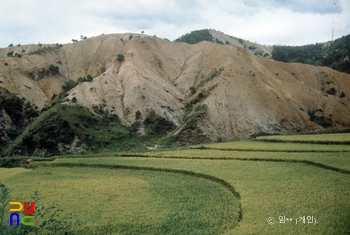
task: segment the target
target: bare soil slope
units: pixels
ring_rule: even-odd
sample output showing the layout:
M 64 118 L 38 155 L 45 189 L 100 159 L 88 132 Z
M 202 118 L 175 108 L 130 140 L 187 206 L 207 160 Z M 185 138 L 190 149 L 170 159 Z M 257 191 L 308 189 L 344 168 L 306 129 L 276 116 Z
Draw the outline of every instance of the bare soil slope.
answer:
M 323 129 L 323 126 L 310 120 L 308 113 L 313 110 L 316 116 L 330 121 L 332 127 L 343 128 L 350 126 L 350 101 L 347 96 L 339 98 L 340 92 L 350 95 L 350 75 L 337 72 L 327 67 L 316 67 L 297 63 L 287 64 L 256 56 L 240 47 L 203 42 L 193 45 L 172 42 L 154 37 L 127 33 L 123 34 L 104 35 L 57 47 L 53 45 L 41 45 L 47 49 L 39 54 L 29 55 L 31 51 L 39 50 L 39 45 L 29 45 L 0 49 L 0 86 L 15 94 L 25 98 L 40 108 L 50 104 L 51 96 L 62 91 L 61 86 L 70 79 L 77 81 L 79 77 L 86 77 L 89 73 L 94 79 L 90 82 L 81 82 L 69 92 L 67 105 L 82 105 L 90 108 L 97 107 L 118 115 L 126 126 L 135 122 L 135 112 L 140 111 L 143 119 L 153 110 L 159 115 L 171 121 L 178 127 L 178 144 L 229 140 L 248 137 L 266 133 L 281 133 Z M 195 127 L 186 128 L 185 116 L 199 104 L 207 104 L 207 110 L 205 115 L 198 116 Z M 59 74 L 53 74 L 49 72 L 50 65 L 59 66 Z M 11 50 L 21 54 L 20 58 L 6 56 Z M 124 55 L 124 61 L 118 60 L 118 53 Z M 217 71 L 216 76 L 211 76 L 212 71 Z

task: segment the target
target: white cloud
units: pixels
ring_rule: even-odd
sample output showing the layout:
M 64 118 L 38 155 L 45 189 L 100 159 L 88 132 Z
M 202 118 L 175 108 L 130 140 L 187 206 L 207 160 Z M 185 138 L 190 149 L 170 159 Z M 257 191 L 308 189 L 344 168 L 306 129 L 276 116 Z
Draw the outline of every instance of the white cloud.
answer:
M 290 10 L 294 12 L 303 13 L 326 14 L 335 13 L 339 13 L 341 10 L 340 4 L 339 0 L 306 0 L 308 1 L 302 0 L 283 0 L 285 1 L 277 0 L 266 0 L 262 1 L 259 1 L 259 8 L 267 8 L 271 7 L 276 8 L 285 8 Z
M 0 12 L 0 47 L 5 47 L 11 43 L 16 44 L 39 43 L 68 43 L 72 39 L 78 39 L 81 34 L 90 37 L 106 33 L 139 32 L 144 31 L 149 34 L 167 38 L 173 40 L 182 35 L 193 30 L 207 28 L 213 28 L 234 36 L 265 44 L 293 44 L 300 45 L 306 43 L 312 43 L 330 40 L 333 27 L 337 38 L 350 33 L 350 1 L 346 0 L 281 0 L 195 0 L 191 1 L 183 0 L 92 0 L 88 1 L 78 0 L 22 0 L 10 1 L 0 0 L 1 7 Z
M 272 13 L 265 10 L 254 16 L 248 23 L 249 27 L 241 30 L 240 29 L 241 37 L 257 41 L 262 44 L 281 44 L 292 45 L 294 44 L 299 45 L 327 41 L 331 40 L 332 15 L 325 15 L 306 13 L 308 14 L 294 13 L 290 10 L 284 9 L 274 9 L 273 15 Z M 265 16 L 269 15 L 269 17 Z
M 333 25 L 335 36 L 336 37 L 340 37 L 346 35 L 350 33 L 350 1 L 348 0 L 340 0 L 341 3 L 340 4 L 342 8 L 342 10 L 341 14 L 337 15 L 336 15 L 332 18 L 333 20 Z

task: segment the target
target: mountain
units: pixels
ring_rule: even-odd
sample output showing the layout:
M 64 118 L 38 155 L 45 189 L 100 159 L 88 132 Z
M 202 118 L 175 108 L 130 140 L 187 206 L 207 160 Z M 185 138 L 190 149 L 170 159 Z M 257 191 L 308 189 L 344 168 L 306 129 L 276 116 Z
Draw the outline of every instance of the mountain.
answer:
M 350 124 L 350 101 L 348 97 L 350 93 L 350 75 L 338 72 L 327 67 L 319 67 L 296 63 L 285 63 L 254 55 L 257 49 L 250 50 L 247 42 L 211 31 L 214 38 L 227 43 L 216 43 L 204 41 L 194 44 L 182 42 L 173 42 L 155 37 L 134 33 L 103 35 L 63 45 L 59 44 L 43 45 L 19 45 L 0 49 L 0 87 L 2 92 L 0 106 L 0 135 L 3 155 L 35 155 L 46 156 L 73 152 L 96 151 L 103 149 L 122 150 L 152 146 L 157 143 L 163 146 L 167 144 L 178 145 L 249 138 L 259 135 L 315 131 L 322 131 L 328 128 L 348 128 Z M 16 124 L 17 116 L 21 116 L 21 127 Z M 255 46 L 259 50 L 268 52 L 268 48 Z M 12 103 L 16 103 L 17 110 Z
M 317 66 L 327 66 L 341 72 L 350 73 L 350 64 L 349 60 L 350 54 L 350 35 L 347 35 L 333 41 L 324 43 L 320 43 L 302 46 L 285 46 L 277 45 L 273 46 L 273 59 L 284 62 L 294 62 L 305 63 Z
M 267 58 L 272 58 L 272 47 L 268 46 L 258 45 L 260 44 L 250 42 L 242 39 L 231 36 L 219 31 L 212 29 L 204 29 L 202 30 L 196 30 L 182 36 L 175 40 L 175 42 L 185 42 L 189 44 L 195 44 L 203 41 L 207 41 L 223 45 L 230 45 L 238 47 L 243 48 L 249 52 L 253 53 L 255 55 L 261 56 Z

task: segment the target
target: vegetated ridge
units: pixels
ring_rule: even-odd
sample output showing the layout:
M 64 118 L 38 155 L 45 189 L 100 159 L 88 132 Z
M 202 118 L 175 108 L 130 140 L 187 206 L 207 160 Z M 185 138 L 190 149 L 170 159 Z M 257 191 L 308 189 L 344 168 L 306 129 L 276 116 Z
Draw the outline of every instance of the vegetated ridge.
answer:
M 175 40 L 175 42 L 185 42 L 189 44 L 195 44 L 203 41 L 207 41 L 222 45 L 230 45 L 238 47 L 243 48 L 247 51 L 252 53 L 255 55 L 261 56 L 267 58 L 273 57 L 271 53 L 273 48 L 270 46 L 265 46 L 254 43 L 238 38 L 228 35 L 216 30 L 212 29 L 204 29 L 202 30 L 196 30 L 186 34 L 182 36 Z
M 45 45 L 11 45 L 7 48 L 0 49 L 0 86 L 1 90 L 0 113 L 0 140 L 2 155 L 34 155 L 45 156 L 92 150 L 97 151 L 102 149 L 121 150 L 171 144 L 176 145 L 234 140 L 266 134 L 290 133 L 313 130 L 321 131 L 327 128 L 348 128 L 350 124 L 349 93 L 350 75 L 338 72 L 326 67 L 317 67 L 298 63 L 288 64 L 268 59 L 271 55 L 267 47 L 252 45 L 214 30 L 208 30 L 214 42 L 203 41 L 193 44 L 174 42 L 141 34 L 132 33 L 103 35 L 63 45 L 59 44 Z
M 294 62 L 305 63 L 318 66 L 327 66 L 341 72 L 350 73 L 350 64 L 349 60 L 350 56 L 350 35 L 347 35 L 333 41 L 302 46 L 287 46 L 275 45 L 273 48 L 273 54 L 272 58 L 284 62 Z

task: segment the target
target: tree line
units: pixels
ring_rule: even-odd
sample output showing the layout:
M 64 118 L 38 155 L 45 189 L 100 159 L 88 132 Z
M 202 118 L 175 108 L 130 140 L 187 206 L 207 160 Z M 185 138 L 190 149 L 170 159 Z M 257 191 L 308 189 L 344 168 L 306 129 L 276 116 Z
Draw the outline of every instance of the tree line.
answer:
M 317 66 L 327 66 L 333 69 L 341 72 L 350 73 L 350 35 L 347 35 L 332 42 L 324 43 L 318 43 L 309 45 L 301 46 L 285 46 L 277 45 L 273 46 L 272 58 L 279 61 L 286 62 L 296 62 L 309 64 Z

